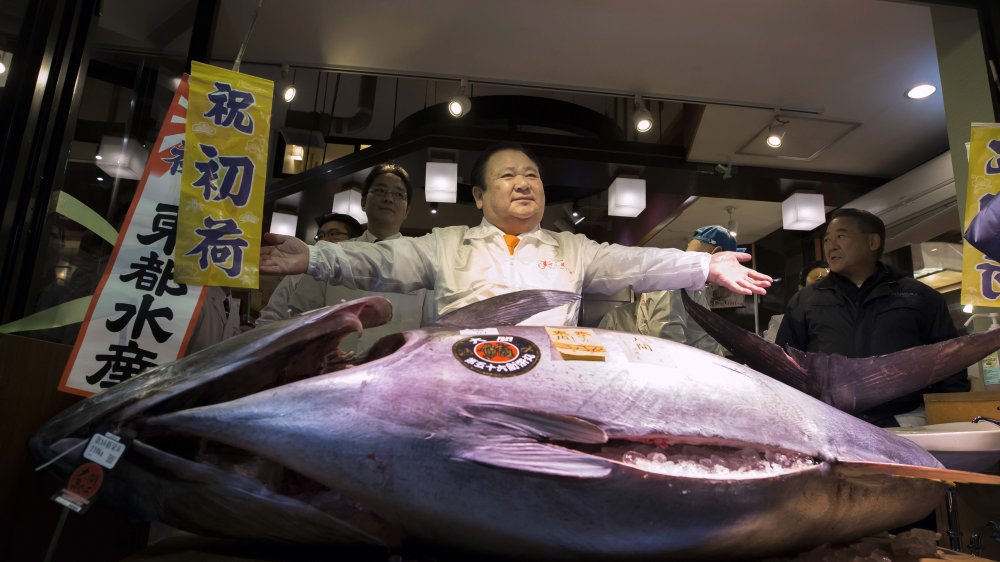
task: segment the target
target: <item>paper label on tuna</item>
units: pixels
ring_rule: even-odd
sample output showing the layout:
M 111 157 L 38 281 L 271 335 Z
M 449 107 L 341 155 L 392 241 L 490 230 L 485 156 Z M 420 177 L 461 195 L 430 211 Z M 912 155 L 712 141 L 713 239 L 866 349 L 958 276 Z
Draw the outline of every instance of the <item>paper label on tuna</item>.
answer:
M 465 336 L 492 335 L 498 335 L 499 331 L 495 328 L 481 328 L 479 329 L 463 329 L 459 331 L 460 335 Z
M 618 334 L 617 336 L 628 360 L 632 362 L 646 363 L 670 367 L 676 367 L 676 363 L 659 345 L 657 350 L 646 340 L 655 339 L 646 336 L 623 334 Z
M 104 473 L 102 467 L 90 461 L 80 466 L 72 473 L 65 488 L 52 497 L 53 501 L 77 513 L 82 513 L 88 509 L 91 504 L 90 500 L 99 490 L 103 482 Z
M 83 454 L 84 458 L 95 462 L 108 469 L 112 469 L 125 451 L 126 445 L 120 442 L 120 438 L 109 432 L 104 435 L 97 434 L 93 435 L 86 449 Z
M 564 360 L 582 360 L 605 361 L 607 357 L 607 350 L 594 331 L 588 328 L 568 327 L 545 327 L 553 346 Z
M 465 338 L 453 344 L 453 356 L 465 367 L 479 374 L 501 378 L 521 375 L 531 370 L 539 361 L 540 351 L 537 345 L 522 337 L 506 335 L 482 336 Z

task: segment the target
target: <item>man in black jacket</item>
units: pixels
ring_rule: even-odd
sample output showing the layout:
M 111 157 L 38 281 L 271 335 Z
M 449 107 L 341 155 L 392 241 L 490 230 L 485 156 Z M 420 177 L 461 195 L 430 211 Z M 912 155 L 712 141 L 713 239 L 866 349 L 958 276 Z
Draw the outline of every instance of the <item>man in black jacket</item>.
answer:
M 882 355 L 921 345 L 934 343 L 956 337 L 957 333 L 942 296 L 935 290 L 881 263 L 885 234 L 884 223 L 876 215 L 857 209 L 840 209 L 832 214 L 823 241 L 824 253 L 831 272 L 827 278 L 798 292 L 790 301 L 776 338 L 776 344 L 811 352 L 835 353 L 850 357 L 865 357 Z M 862 412 L 859 417 L 881 427 L 898 426 L 894 416 L 921 406 L 923 393 L 968 391 L 969 383 L 964 371 L 919 392 L 908 395 Z

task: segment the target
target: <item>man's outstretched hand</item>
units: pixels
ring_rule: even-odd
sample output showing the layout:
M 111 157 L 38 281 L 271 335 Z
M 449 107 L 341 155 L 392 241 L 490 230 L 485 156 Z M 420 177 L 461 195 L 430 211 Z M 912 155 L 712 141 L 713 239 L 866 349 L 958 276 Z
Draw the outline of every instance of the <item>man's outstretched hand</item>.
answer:
M 709 269 L 708 282 L 712 284 L 725 287 L 735 293 L 747 295 L 754 294 L 766 294 L 766 288 L 771 286 L 772 278 L 742 265 L 739 263 L 751 260 L 751 255 L 740 252 L 720 252 L 711 255 Z
M 271 233 L 267 233 L 263 235 L 259 268 L 261 273 L 268 274 L 298 274 L 307 272 L 309 258 L 309 250 L 307 244 L 295 237 Z

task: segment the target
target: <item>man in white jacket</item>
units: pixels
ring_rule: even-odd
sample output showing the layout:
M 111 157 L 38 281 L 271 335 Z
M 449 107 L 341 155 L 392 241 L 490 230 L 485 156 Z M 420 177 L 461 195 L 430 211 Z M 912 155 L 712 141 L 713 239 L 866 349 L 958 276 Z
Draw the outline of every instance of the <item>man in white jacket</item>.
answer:
M 684 309 L 680 291 L 656 291 L 640 295 L 637 301 L 620 305 L 606 314 L 599 323 L 599 328 L 654 336 L 686 344 L 721 356 L 725 354 L 724 348 L 707 333 Z M 738 252 L 736 240 L 730 231 L 720 225 L 707 225 L 699 228 L 695 231 L 686 248 L 688 252 L 704 252 L 710 254 L 725 251 Z M 708 299 L 704 290 L 691 290 L 688 295 L 697 303 L 708 309 Z
M 346 351 L 364 352 L 385 335 L 418 328 L 433 319 L 433 302 L 424 289 L 419 289 L 411 293 L 387 292 L 376 292 L 327 283 L 304 275 L 288 302 L 291 315 L 372 295 L 382 296 L 392 302 L 393 312 L 392 319 L 382 326 L 366 328 L 360 336 L 350 335 L 341 342 L 340 349 Z M 408 215 L 412 198 L 412 189 L 407 171 L 400 165 L 393 163 L 384 163 L 374 167 L 368 175 L 363 185 L 361 206 L 368 218 L 367 230 L 350 240 L 356 242 L 377 243 L 401 238 L 400 228 Z
M 347 286 L 381 291 L 408 292 L 419 288 L 434 289 L 437 316 L 501 294 L 527 289 L 558 289 L 573 292 L 614 293 L 630 285 L 640 292 L 684 288 L 699 289 L 710 281 L 742 294 L 764 293 L 772 279 L 739 264 L 750 259 L 750 255 L 731 252 L 709 254 L 672 249 L 638 248 L 596 243 L 582 235 L 540 229 L 546 199 L 537 160 L 519 144 L 501 143 L 483 151 L 473 168 L 473 194 L 477 207 L 483 210 L 484 220 L 476 227 L 457 226 L 436 229 L 424 237 L 399 239 L 375 244 L 356 243 L 307 245 L 292 237 L 267 234 L 261 254 L 260 269 L 262 273 L 308 273 L 314 277 Z M 580 306 L 576 303 L 539 313 L 521 323 L 525 325 L 576 325 Z
M 285 276 L 273 291 L 266 305 L 262 308 L 254 326 L 260 327 L 287 318 L 302 311 L 293 310 L 293 301 L 298 287 L 302 281 L 311 279 L 300 274 Z M 359 222 L 351 216 L 337 213 L 332 213 L 315 218 L 318 230 L 314 238 L 315 242 L 324 241 L 334 243 L 356 238 L 362 235 L 363 229 Z

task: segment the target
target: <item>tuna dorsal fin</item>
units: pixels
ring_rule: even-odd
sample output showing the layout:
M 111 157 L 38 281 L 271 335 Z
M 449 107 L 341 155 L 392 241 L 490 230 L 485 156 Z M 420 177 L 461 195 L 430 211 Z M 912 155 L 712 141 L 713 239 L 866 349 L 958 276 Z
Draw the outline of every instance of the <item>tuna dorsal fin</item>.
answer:
M 682 290 L 682 299 L 686 312 L 702 326 L 706 332 L 727 349 L 739 360 L 756 370 L 801 391 L 807 391 L 809 377 L 803 366 L 787 354 L 778 346 L 750 332 L 731 323 L 695 302 L 689 297 L 686 291 Z
M 994 485 L 1000 485 L 1000 476 L 941 468 L 859 461 L 837 461 L 836 470 L 845 476 L 853 478 L 863 478 L 875 476 L 892 476 L 939 481 L 947 483 L 983 484 Z
M 433 325 L 451 328 L 477 328 L 517 324 L 538 313 L 557 307 L 573 303 L 581 299 L 579 294 L 565 291 L 549 290 L 522 290 L 493 297 L 464 307 L 441 316 Z

